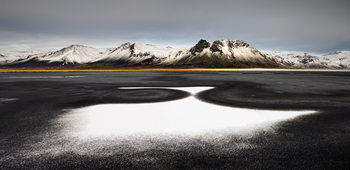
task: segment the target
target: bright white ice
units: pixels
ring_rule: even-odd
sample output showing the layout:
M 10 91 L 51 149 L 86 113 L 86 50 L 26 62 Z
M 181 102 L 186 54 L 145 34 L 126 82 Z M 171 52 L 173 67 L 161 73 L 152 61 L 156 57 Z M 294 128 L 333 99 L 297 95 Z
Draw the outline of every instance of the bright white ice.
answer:
M 303 115 L 315 113 L 312 111 L 282 111 L 260 110 L 227 107 L 208 103 L 198 100 L 193 96 L 182 99 L 171 101 L 155 103 L 129 104 L 101 104 L 73 110 L 60 119 L 71 129 L 68 130 L 71 135 L 82 137 L 112 137 L 138 135 L 196 135 L 206 133 L 211 133 L 217 131 L 244 129 L 253 129 L 270 126 L 277 122 L 294 118 Z M 165 88 L 168 89 L 177 89 L 187 91 L 194 94 L 213 87 L 185 87 L 183 88 Z

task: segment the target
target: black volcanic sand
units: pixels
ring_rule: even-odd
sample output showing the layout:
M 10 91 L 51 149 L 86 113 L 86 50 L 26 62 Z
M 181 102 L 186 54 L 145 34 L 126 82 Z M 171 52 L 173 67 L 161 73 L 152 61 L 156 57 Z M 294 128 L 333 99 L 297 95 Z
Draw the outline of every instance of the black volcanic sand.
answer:
M 281 72 L 102 72 L 100 73 L 0 73 L 0 169 L 103 169 L 107 168 L 120 169 L 350 169 L 350 73 Z M 189 86 L 214 86 L 214 89 L 201 92 L 195 96 L 205 102 L 227 106 L 260 109 L 295 110 L 315 110 L 319 113 L 299 117 L 295 119 L 278 123 L 273 130 L 260 130 L 249 136 L 230 134 L 213 139 L 198 138 L 182 139 L 171 137 L 167 140 L 153 139 L 138 139 L 134 141 L 126 139 L 110 140 L 97 140 L 82 142 L 77 139 L 63 137 L 57 134 L 62 125 L 53 123 L 56 119 L 71 109 L 98 104 L 113 103 L 148 103 L 175 100 L 188 97 L 188 93 L 183 91 L 159 88 L 149 89 L 145 88 L 137 89 L 118 89 L 122 87 L 186 87 Z

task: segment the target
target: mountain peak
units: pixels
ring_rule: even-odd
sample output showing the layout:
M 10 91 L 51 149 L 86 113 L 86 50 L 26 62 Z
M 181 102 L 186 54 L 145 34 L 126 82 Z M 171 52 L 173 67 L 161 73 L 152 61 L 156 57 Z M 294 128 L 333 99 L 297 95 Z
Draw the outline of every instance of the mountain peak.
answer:
M 336 51 L 334 51 L 327 54 L 329 55 L 334 55 L 342 53 L 344 51 L 338 50 Z
M 346 54 L 350 54 L 350 51 L 344 50 L 339 50 L 326 54 L 329 55 L 339 55 Z
M 228 44 L 228 45 L 230 48 L 245 47 L 250 47 L 250 45 L 244 41 L 242 40 L 226 40 Z
M 128 47 L 132 45 L 132 44 L 136 44 L 132 42 L 127 42 L 122 44 L 119 46 L 124 47 Z
M 250 45 L 244 41 L 242 40 L 218 40 L 211 42 L 211 43 L 205 40 L 201 39 L 195 46 L 190 49 L 190 51 L 192 55 L 196 55 L 197 53 L 201 53 L 204 49 L 209 48 L 211 52 L 215 53 L 216 52 L 223 53 L 223 50 L 226 49 L 232 49 L 241 47 L 246 48 L 250 48 Z
M 92 49 L 92 47 L 85 46 L 83 45 L 73 44 L 69 46 L 61 49 L 57 51 L 50 53 L 53 54 L 61 54 L 69 52 L 69 53 L 79 51 L 83 52 L 87 49 Z M 50 56 L 48 55 L 44 56 L 46 57 Z
M 69 46 L 64 49 L 69 49 L 80 48 L 84 48 L 88 46 L 86 46 L 77 44 L 73 44 Z
M 210 43 L 208 41 L 201 39 L 195 46 L 190 49 L 191 54 L 194 55 L 197 53 L 204 51 L 202 50 L 209 47 L 210 47 Z

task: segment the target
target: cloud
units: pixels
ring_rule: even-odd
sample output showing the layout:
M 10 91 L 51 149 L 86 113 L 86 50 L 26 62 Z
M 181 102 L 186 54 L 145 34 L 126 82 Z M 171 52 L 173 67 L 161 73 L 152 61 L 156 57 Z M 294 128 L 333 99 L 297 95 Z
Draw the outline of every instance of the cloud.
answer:
M 90 40 L 94 40 L 95 44 L 100 43 L 115 46 L 116 42 L 127 41 L 144 41 L 164 45 L 184 46 L 183 44 L 193 44 L 201 38 L 210 40 L 221 39 L 243 39 L 258 48 L 315 51 L 334 50 L 340 48 L 349 48 L 350 44 L 342 44 L 350 41 L 350 35 L 348 29 L 350 25 L 348 18 L 350 13 L 348 9 L 350 2 L 345 0 L 296 0 L 292 1 L 284 0 L 178 0 L 62 0 L 3 0 L 0 10 L 0 31 L 30 35 L 41 35 L 66 38 L 66 42 L 79 43 L 86 43 Z M 11 41 L 16 42 L 20 41 L 21 37 L 13 37 Z M 33 37 L 32 44 L 41 43 Z M 42 39 L 42 45 L 48 40 Z M 30 38 L 26 38 L 30 44 Z M 2 39 L 2 43 L 6 42 Z

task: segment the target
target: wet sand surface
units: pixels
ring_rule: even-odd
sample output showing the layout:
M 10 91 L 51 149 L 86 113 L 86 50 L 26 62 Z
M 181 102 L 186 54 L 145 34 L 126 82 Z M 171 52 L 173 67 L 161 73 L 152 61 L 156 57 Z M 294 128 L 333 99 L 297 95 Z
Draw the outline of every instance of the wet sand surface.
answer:
M 295 169 L 350 169 L 350 73 L 332 72 L 122 72 L 59 72 L 57 73 L 0 73 L 0 165 L 1 169 L 114 169 Z M 159 111 L 167 115 L 167 108 L 180 112 L 178 117 L 172 117 L 168 120 L 158 119 L 163 114 L 153 114 L 159 107 L 166 107 Z M 242 114 L 236 117 L 224 112 L 231 109 Z M 132 112 L 132 118 L 125 118 L 129 114 L 122 111 Z M 142 115 L 143 110 L 151 116 Z M 225 128 L 231 123 L 237 125 Z M 261 113 L 262 117 L 253 121 Z M 252 123 L 245 127 L 244 122 Z M 86 124 L 91 129 L 87 132 Z M 216 108 L 220 109 L 214 114 Z

